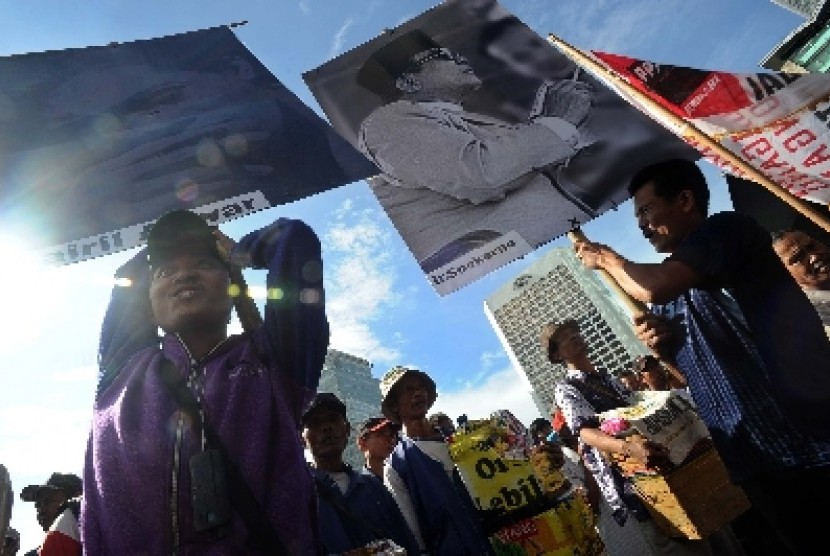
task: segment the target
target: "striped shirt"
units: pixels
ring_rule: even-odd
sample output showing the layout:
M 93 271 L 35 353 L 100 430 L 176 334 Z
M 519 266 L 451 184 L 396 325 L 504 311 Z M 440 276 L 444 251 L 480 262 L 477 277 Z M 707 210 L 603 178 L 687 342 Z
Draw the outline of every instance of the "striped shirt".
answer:
M 670 319 L 675 327 L 677 364 L 686 376 L 690 393 L 734 482 L 739 483 L 752 477 L 785 469 L 830 466 L 830 396 L 830 346 L 815 312 L 772 250 L 768 235 L 755 221 L 735 213 L 721 213 L 708 218 L 669 258 L 695 269 L 705 287 L 691 289 L 668 304 L 652 307 L 652 311 Z

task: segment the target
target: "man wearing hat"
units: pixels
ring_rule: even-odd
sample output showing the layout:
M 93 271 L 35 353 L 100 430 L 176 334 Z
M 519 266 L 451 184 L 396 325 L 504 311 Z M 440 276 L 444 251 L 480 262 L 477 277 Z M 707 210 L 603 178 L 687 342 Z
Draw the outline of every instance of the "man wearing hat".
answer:
M 301 419 L 303 440 L 313 459 L 311 470 L 316 487 L 321 535 L 326 554 L 340 554 L 385 541 L 391 541 L 412 555 L 418 555 L 418 545 L 395 501 L 379 479 L 371 473 L 358 473 L 344 462 L 342 456 L 348 442 L 351 428 L 347 418 L 346 405 L 333 393 L 319 393 Z
M 550 240 L 537 222 L 551 219 L 551 209 L 564 219 L 573 218 L 581 221 L 596 214 L 574 194 L 560 187 L 556 177 L 557 170 L 585 146 L 576 127 L 589 115 L 592 91 L 586 83 L 575 80 L 564 80 L 549 88 L 539 113 L 526 121 L 515 123 L 468 111 L 463 104 L 483 83 L 465 57 L 443 46 L 417 28 L 395 38 L 373 53 L 357 73 L 357 83 L 386 102 L 363 120 L 358 134 L 359 149 L 379 167 L 383 175 L 372 183 L 373 190 L 399 229 L 403 229 L 411 250 L 426 271 L 437 268 L 455 256 L 515 229 L 531 246 Z M 446 244 L 448 239 L 467 238 L 468 245 Z
M 300 220 L 281 219 L 234 242 L 195 213 L 181 210 L 166 213 L 153 225 L 144 248 L 117 271 L 115 287 L 102 326 L 99 353 L 100 372 L 85 468 L 85 491 L 82 521 L 84 549 L 91 554 L 176 554 L 235 553 L 260 554 L 317 554 L 319 545 L 314 508 L 314 494 L 298 435 L 301 415 L 316 390 L 328 343 L 329 329 L 325 314 L 320 243 L 313 231 Z M 262 323 L 241 335 L 227 336 L 232 307 L 231 278 L 242 267 L 267 270 L 268 294 Z
M 54 472 L 43 485 L 28 485 L 21 491 L 20 498 L 25 502 L 34 502 L 37 514 L 37 520 L 46 533 L 44 540 L 38 551 L 39 556 L 60 556 L 81 555 L 82 550 L 79 520 L 81 498 L 83 490 L 81 478 L 75 474 Z
M 621 527 L 639 529 L 648 546 L 647 553 L 657 555 L 713 556 L 717 554 L 742 556 L 743 552 L 730 528 L 726 526 L 703 540 L 678 539 L 670 537 L 656 525 L 645 505 L 635 493 L 630 477 L 623 477 L 618 468 L 612 465 L 603 454 L 619 454 L 639 462 L 649 468 L 658 470 L 668 463 L 668 449 L 638 435 L 621 438 L 607 434 L 600 429 L 599 413 L 620 407 L 628 406 L 633 402 L 632 393 L 617 379 L 595 365 L 591 360 L 577 320 L 568 319 L 560 322 L 550 322 L 542 328 L 540 336 L 541 345 L 550 362 L 566 365 L 565 379 L 557 383 L 554 391 L 555 403 L 561 409 L 568 427 L 578 438 L 580 450 L 588 471 L 593 475 L 607 504 L 602 504 L 600 509 L 610 508 L 612 518 Z M 603 535 L 612 539 L 616 532 L 603 530 Z M 608 523 L 607 515 L 600 515 L 600 521 Z
M 388 419 L 402 425 L 403 435 L 384 467 L 384 480 L 417 538 L 422 550 L 438 556 L 476 556 L 492 554 L 492 548 L 479 522 L 475 507 L 458 471 L 450 457 L 449 449 L 442 433 L 434 427 L 426 417 L 437 396 L 435 383 L 427 374 L 419 370 L 396 366 L 388 371 L 381 380 L 382 412 Z
M 368 419 L 360 425 L 356 442 L 365 459 L 364 471 L 372 473 L 382 481 L 384 463 L 393 450 L 399 439 L 400 426 L 381 416 L 375 416 Z

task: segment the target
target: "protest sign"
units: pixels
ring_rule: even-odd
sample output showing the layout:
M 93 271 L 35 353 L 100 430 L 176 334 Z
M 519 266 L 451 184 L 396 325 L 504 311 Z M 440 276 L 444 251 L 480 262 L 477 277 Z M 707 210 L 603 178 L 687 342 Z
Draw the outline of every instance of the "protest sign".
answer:
M 279 82 L 225 26 L 148 40 L 0 57 L 0 230 L 55 264 L 68 264 L 135 247 L 145 240 L 147 226 L 170 209 L 194 209 L 213 225 L 376 174 L 375 166 L 348 144 L 324 121 Z
M 698 154 L 670 132 L 635 109 L 590 74 L 582 70 L 494 0 L 449 0 L 304 74 L 304 78 L 334 127 L 378 166 L 380 173 L 369 180 L 372 190 L 438 294 L 447 295 L 626 201 L 626 182 L 640 167 L 670 158 L 698 159 Z

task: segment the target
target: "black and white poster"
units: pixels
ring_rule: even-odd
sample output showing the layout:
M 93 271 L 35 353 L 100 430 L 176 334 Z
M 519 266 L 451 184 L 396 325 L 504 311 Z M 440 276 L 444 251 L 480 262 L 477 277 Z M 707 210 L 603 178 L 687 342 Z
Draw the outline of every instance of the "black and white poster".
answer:
M 303 75 L 332 125 L 382 171 L 369 180 L 371 188 L 439 295 L 447 294 L 550 241 L 628 199 L 627 180 L 644 165 L 674 157 L 697 159 L 699 155 L 680 139 L 632 107 L 593 76 L 580 69 L 535 32 L 492 0 L 448 1 Z

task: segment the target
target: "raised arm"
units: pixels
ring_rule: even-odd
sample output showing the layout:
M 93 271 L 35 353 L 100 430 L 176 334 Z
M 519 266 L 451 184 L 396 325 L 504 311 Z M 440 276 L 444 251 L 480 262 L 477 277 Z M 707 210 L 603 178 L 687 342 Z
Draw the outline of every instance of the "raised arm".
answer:
M 266 228 L 250 233 L 240 240 L 231 253 L 231 259 L 236 265 L 268 270 L 266 282 L 268 292 L 262 329 L 263 347 L 268 361 L 275 363 L 278 371 L 292 388 L 293 402 L 292 412 L 297 421 L 316 391 L 329 340 L 329 328 L 325 313 L 325 300 L 320 242 L 311 228 L 301 221 L 281 218 Z
M 153 317 L 149 296 L 150 271 L 147 259 L 146 249 L 142 249 L 131 259 L 117 270 L 115 276 L 115 283 L 101 329 L 98 354 L 99 374 L 96 395 L 100 394 L 112 381 L 130 357 L 140 349 L 158 342 L 158 329 Z
M 216 228 L 212 233 L 216 239 L 218 251 L 230 268 L 231 283 L 237 287 L 238 291 L 233 297 L 233 304 L 244 331 L 249 332 L 259 328 L 263 323 L 263 319 L 254 301 L 249 294 L 247 283 L 242 273 L 242 268 L 237 261 L 231 259 L 231 253 L 235 245 L 235 241 Z

